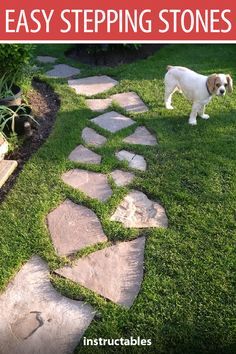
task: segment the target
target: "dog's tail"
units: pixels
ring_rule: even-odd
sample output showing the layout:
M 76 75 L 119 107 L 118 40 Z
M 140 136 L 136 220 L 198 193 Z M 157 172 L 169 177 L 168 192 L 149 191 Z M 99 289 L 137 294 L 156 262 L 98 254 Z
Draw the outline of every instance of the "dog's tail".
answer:
M 170 65 L 168 65 L 166 69 L 168 71 L 172 69 L 174 67 Z

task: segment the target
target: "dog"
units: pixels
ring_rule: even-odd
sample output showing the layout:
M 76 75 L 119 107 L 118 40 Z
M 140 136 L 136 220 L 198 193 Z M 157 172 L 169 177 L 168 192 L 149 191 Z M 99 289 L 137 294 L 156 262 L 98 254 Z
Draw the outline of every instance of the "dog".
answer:
M 220 74 L 213 74 L 209 76 L 205 76 L 197 73 L 187 68 L 178 66 L 168 66 L 167 71 L 164 82 L 165 82 L 165 107 L 170 110 L 173 109 L 172 102 L 172 96 L 174 92 L 178 91 L 184 94 L 184 96 L 193 103 L 192 106 L 192 110 L 189 119 L 189 125 L 197 125 L 197 115 L 204 119 L 209 119 L 209 115 L 205 114 L 205 107 L 212 99 L 213 95 L 220 96 L 224 96 L 227 90 L 230 94 L 233 90 L 233 81 L 230 75 Z

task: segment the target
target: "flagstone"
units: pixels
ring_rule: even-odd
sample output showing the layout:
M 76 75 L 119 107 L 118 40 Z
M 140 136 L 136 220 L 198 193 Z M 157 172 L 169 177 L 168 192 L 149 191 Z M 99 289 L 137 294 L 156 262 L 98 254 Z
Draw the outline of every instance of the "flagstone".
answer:
M 134 133 L 122 140 L 125 142 L 130 144 L 143 145 L 148 145 L 153 146 L 157 144 L 157 141 L 155 137 L 143 126 L 141 126 L 136 129 Z
M 71 152 L 68 159 L 74 162 L 86 163 L 93 164 L 100 164 L 101 160 L 101 156 L 85 147 L 83 145 L 79 145 Z
M 95 213 L 91 210 L 83 206 L 74 203 L 67 199 L 53 211 L 48 214 L 47 219 L 48 228 L 52 239 L 53 244 L 58 255 L 65 256 L 72 254 L 85 247 L 107 241 L 107 238 L 104 233 L 100 222 Z
M 77 68 L 70 66 L 66 64 L 56 64 L 53 69 L 46 72 L 46 75 L 53 78 L 69 78 L 79 74 L 80 72 L 81 71 Z
M 0 189 L 3 185 L 8 179 L 14 171 L 16 168 L 18 164 L 17 161 L 11 160 L 4 160 L 0 161 Z
M 108 76 L 104 75 L 102 76 L 95 76 L 89 77 L 73 80 L 69 80 L 68 82 L 69 86 L 75 90 L 77 94 L 88 96 L 92 96 L 106 91 L 112 88 L 118 84 L 118 81 L 115 80 Z
M 112 194 L 112 191 L 108 183 L 107 176 L 103 174 L 79 169 L 74 169 L 67 172 L 62 175 L 62 180 L 67 184 L 74 188 L 78 189 L 83 192 L 90 197 L 98 199 L 102 201 L 106 201 Z
M 97 251 L 77 260 L 72 267 L 68 266 L 56 270 L 56 273 L 77 283 L 118 304 L 128 308 L 132 306 L 140 290 L 143 277 L 144 247 L 145 247 L 145 237 L 140 237 L 140 238 L 127 242 L 122 242 L 110 247 Z
M 1 132 L 0 134 L 0 161 L 4 159 L 5 154 L 7 154 L 8 150 L 8 143 L 7 141 L 2 134 Z
M 142 113 L 148 111 L 148 108 L 140 98 L 135 92 L 126 92 L 122 93 L 119 93 L 111 96 L 112 100 L 128 112 Z
M 147 167 L 147 164 L 143 156 L 129 152 L 125 150 L 121 150 L 115 154 L 117 158 L 121 161 L 127 161 L 130 168 L 136 169 L 141 171 L 145 171 Z
M 102 128 L 111 132 L 114 133 L 120 130 L 128 127 L 134 124 L 135 122 L 131 119 L 121 114 L 114 111 L 113 111 L 106 113 L 92 119 L 91 121 L 93 122 Z
M 87 106 L 93 111 L 101 112 L 107 109 L 112 103 L 112 99 L 108 98 L 104 99 L 87 99 L 86 102 Z
M 115 212 L 109 220 L 114 221 L 121 222 L 125 228 L 159 228 L 161 227 L 166 228 L 168 225 L 168 220 L 164 209 L 159 203 L 149 200 L 147 196 L 143 193 L 139 191 L 133 191 L 128 194 L 120 204 Z
M 99 134 L 93 129 L 87 127 L 83 129 L 82 134 L 82 138 L 86 144 L 94 146 L 101 146 L 105 144 L 107 140 L 105 137 Z
M 57 58 L 49 56 L 37 56 L 37 58 L 36 58 L 38 62 L 43 63 L 56 63 L 54 62 L 58 59 Z
M 135 176 L 133 173 L 120 170 L 116 170 L 112 172 L 111 175 L 116 185 L 120 187 L 121 186 L 125 186 L 131 183 L 133 180 Z
M 49 270 L 46 264 L 40 257 L 34 256 L 25 264 L 10 283 L 5 292 L 0 295 L 0 309 L 1 313 L 0 330 L 0 353 L 19 354 L 30 354 L 34 353 L 53 354 L 51 353 L 64 354 L 73 353 L 76 346 L 87 328 L 90 324 L 95 314 L 91 306 L 81 301 L 77 301 L 69 299 L 63 296 L 54 289 L 50 282 L 50 275 Z

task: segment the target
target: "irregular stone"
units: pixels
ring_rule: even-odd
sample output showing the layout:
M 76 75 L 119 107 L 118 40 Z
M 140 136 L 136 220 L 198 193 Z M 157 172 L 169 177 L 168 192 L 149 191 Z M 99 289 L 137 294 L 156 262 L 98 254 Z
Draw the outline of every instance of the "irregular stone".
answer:
M 132 153 L 125 150 L 121 150 L 115 154 L 117 158 L 121 161 L 125 161 L 124 160 L 128 162 L 128 166 L 131 168 L 136 169 L 141 171 L 145 171 L 147 167 L 147 164 L 143 156 Z
M 107 238 L 103 232 L 101 224 L 96 215 L 93 211 L 83 206 L 74 203 L 67 199 L 53 211 L 48 214 L 47 219 L 48 226 L 56 252 L 61 256 L 66 256 L 72 254 L 85 247 L 93 245 L 98 243 L 107 241 Z
M 100 164 L 101 160 L 101 156 L 90 150 L 86 148 L 82 145 L 79 145 L 71 152 L 68 158 L 72 161 L 75 162 L 85 163 L 94 164 Z
M 111 175 L 116 185 L 120 187 L 121 186 L 125 186 L 131 183 L 133 180 L 135 176 L 134 174 L 130 172 L 126 172 L 121 170 L 116 170 L 112 172 Z
M 87 99 L 86 102 L 87 106 L 93 111 L 101 112 L 107 109 L 112 103 L 112 99 L 108 98 L 106 99 Z
M 149 200 L 147 196 L 143 193 L 138 191 L 132 191 L 126 196 L 110 219 L 112 221 L 121 222 L 125 228 L 159 228 L 161 227 L 166 228 L 168 225 L 168 220 L 164 208 L 158 203 Z
M 68 82 L 69 86 L 75 90 L 77 94 L 88 96 L 92 96 L 106 91 L 110 89 L 118 84 L 118 82 L 110 77 L 105 75 L 101 76 L 95 76 L 79 79 L 73 80 L 69 80 Z
M 58 59 L 57 58 L 49 56 L 37 56 L 37 58 L 36 58 L 38 62 L 45 64 L 48 63 L 56 63 L 54 62 Z
M 143 145 L 148 145 L 153 146 L 157 144 L 157 140 L 156 139 L 145 127 L 141 126 L 136 129 L 134 133 L 122 140 L 125 142 L 130 144 Z
M 94 130 L 86 127 L 86 128 L 83 129 L 82 134 L 82 138 L 86 144 L 94 146 L 101 146 L 105 144 L 107 140 L 105 137 L 99 134 Z
M 70 66 L 66 64 L 56 64 L 53 69 L 47 72 L 46 73 L 47 76 L 54 78 L 67 78 L 72 77 L 79 74 L 80 72 L 81 71 L 77 68 Z
M 108 183 L 107 176 L 103 174 L 79 169 L 75 169 L 67 172 L 62 175 L 62 180 L 67 184 L 74 188 L 78 189 L 83 192 L 90 197 L 98 199 L 102 201 L 106 201 L 112 194 L 112 191 Z
M 8 150 L 8 143 L 7 141 L 1 133 L 0 134 L 0 161 L 4 159 L 5 154 L 7 154 Z
M 102 128 L 109 131 L 113 133 L 130 126 L 134 124 L 135 122 L 131 119 L 125 116 L 114 111 L 113 111 L 106 113 L 92 119 L 91 121 L 93 122 Z
M 140 98 L 135 92 L 127 92 L 123 93 L 119 93 L 111 96 L 112 100 L 128 112 L 142 113 L 148 111 L 148 108 Z
M 81 301 L 76 301 L 68 299 L 57 292 L 50 283 L 49 275 L 49 270 L 45 262 L 35 255 L 22 268 L 8 286 L 6 290 L 0 297 L 0 309 L 1 313 L 0 330 L 0 353 L 19 354 L 30 354 L 34 353 L 53 354 L 51 353 L 63 354 L 72 353 L 95 315 L 91 306 Z
M 11 160 L 4 160 L 0 161 L 0 189 L 3 185 L 14 171 L 16 168 L 18 164 L 17 161 Z
M 71 280 L 80 284 L 85 287 L 114 302 L 128 308 L 131 307 L 140 290 L 141 284 L 143 277 L 143 264 L 144 256 L 145 236 L 132 241 L 119 243 L 113 246 L 95 252 L 85 257 L 81 258 L 71 267 L 66 267 L 56 270 L 56 273 Z

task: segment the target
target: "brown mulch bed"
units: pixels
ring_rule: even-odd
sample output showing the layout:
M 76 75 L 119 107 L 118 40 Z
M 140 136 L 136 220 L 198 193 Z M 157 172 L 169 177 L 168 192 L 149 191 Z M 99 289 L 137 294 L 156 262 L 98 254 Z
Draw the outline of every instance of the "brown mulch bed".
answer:
M 88 49 L 88 44 L 77 44 L 65 53 L 68 57 L 72 58 L 86 64 L 96 66 L 105 66 L 112 67 L 123 64 L 127 64 L 135 61 L 140 59 L 144 59 L 152 55 L 165 45 L 163 44 L 143 44 L 138 50 L 126 46 L 122 46 L 117 44 L 112 46 L 110 50 L 104 51 L 100 51 L 96 53 L 96 45 L 92 45 L 90 44 Z M 90 51 L 90 53 L 87 52 Z
M 11 188 L 14 184 L 20 172 L 23 168 L 24 164 L 28 161 L 31 155 L 35 153 L 48 137 L 53 127 L 60 104 L 60 100 L 54 91 L 45 83 L 37 80 L 33 80 L 32 85 L 32 90 L 28 93 L 27 97 L 30 105 L 31 105 L 34 117 L 38 121 L 39 125 L 35 126 L 33 129 L 33 135 L 29 138 L 24 140 L 23 144 L 17 149 L 7 155 L 5 159 L 15 160 L 19 163 L 17 168 L 0 190 L 0 202 L 2 202 Z

